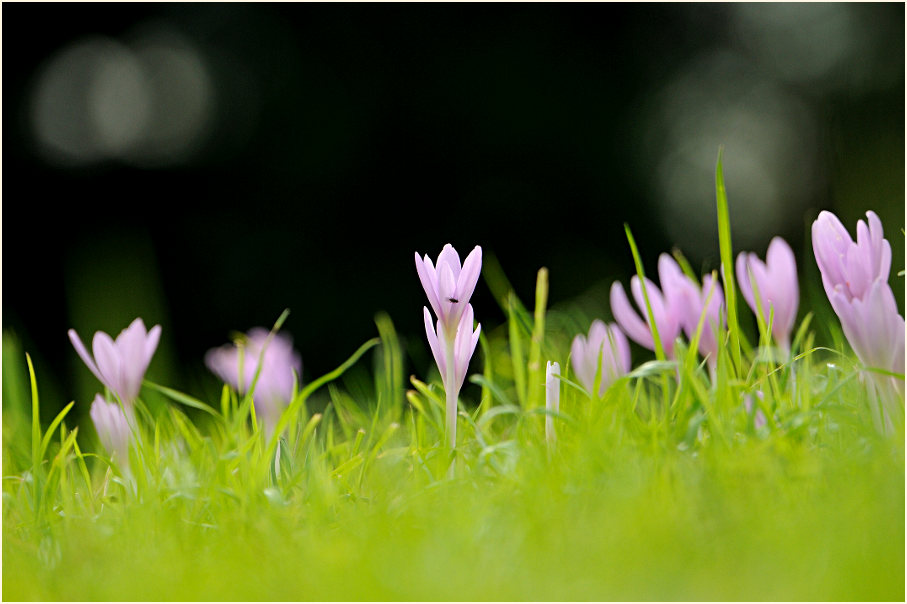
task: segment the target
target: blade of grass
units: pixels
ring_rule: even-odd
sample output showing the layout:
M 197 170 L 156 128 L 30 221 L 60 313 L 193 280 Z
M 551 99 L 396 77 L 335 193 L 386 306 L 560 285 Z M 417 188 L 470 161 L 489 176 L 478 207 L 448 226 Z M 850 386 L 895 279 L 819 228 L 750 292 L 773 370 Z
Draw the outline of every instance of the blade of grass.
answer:
M 734 268 L 732 258 L 732 252 L 731 233 L 727 195 L 724 182 L 722 161 L 723 147 L 720 147 L 716 167 L 716 193 L 719 235 L 720 256 L 723 270 L 722 274 L 728 313 L 727 319 L 731 353 L 734 364 L 732 373 L 737 376 L 742 370 L 741 348 L 739 338 L 739 326 L 737 312 L 736 285 L 734 278 Z
M 545 332 L 545 319 L 548 295 L 548 268 L 542 267 L 537 274 L 533 328 L 530 343 L 528 371 L 528 408 L 534 408 L 544 404 L 541 402 L 545 379 L 541 363 L 542 346 Z

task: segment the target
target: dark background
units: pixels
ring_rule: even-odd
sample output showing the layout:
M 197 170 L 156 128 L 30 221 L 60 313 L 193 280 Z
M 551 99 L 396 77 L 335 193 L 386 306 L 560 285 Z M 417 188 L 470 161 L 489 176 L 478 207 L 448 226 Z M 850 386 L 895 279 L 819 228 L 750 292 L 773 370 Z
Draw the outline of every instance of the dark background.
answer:
M 577 303 L 591 315 L 610 319 L 606 288 L 634 271 L 622 225 L 631 224 L 648 270 L 654 272 L 657 255 L 678 245 L 698 269 L 717 266 L 713 166 L 722 144 L 736 250 L 751 249 L 763 256 L 771 236 L 783 235 L 797 252 L 804 297 L 800 309 L 824 302 L 807 298 L 819 282 L 806 235 L 819 209 L 835 210 L 850 229 L 867 208 L 880 213 L 895 252 L 892 282 L 902 309 L 904 241 L 904 13 L 903 4 L 764 5 L 528 5 L 4 4 L 3 9 L 3 326 L 35 357 L 46 406 L 58 408 L 73 398 L 85 406 L 99 386 L 74 354 L 65 332 L 74 326 L 87 342 L 98 328 L 115 334 L 137 316 L 164 326 L 160 349 L 149 375 L 200 396 L 213 390 L 201 360 L 206 349 L 227 342 L 230 331 L 271 324 L 286 306 L 293 312 L 285 326 L 302 354 L 305 381 L 332 369 L 374 333 L 374 313 L 387 310 L 406 340 L 416 373 L 428 368 L 420 307 L 426 303 L 413 265 L 413 251 L 435 256 L 450 241 L 465 255 L 476 243 L 499 260 L 521 299 L 530 304 L 538 267 L 551 270 L 551 304 Z M 482 282 L 473 300 L 477 319 L 491 330 L 505 318 Z

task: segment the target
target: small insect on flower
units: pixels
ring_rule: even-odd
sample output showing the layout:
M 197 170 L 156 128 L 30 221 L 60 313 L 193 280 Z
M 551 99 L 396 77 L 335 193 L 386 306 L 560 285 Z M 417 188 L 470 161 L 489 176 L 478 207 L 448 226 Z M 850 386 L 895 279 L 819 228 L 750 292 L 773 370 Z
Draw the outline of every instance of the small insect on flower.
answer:
M 452 303 L 456 304 L 459 303 L 459 300 L 455 298 L 451 297 L 448 297 L 447 300 Z

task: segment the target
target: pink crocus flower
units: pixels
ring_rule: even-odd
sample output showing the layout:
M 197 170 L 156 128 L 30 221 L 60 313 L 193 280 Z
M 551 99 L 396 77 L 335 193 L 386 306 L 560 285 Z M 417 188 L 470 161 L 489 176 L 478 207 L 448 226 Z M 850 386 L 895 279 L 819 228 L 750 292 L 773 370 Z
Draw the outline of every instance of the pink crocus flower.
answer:
M 881 221 L 873 211 L 866 212 L 868 226 L 862 219 L 857 223 L 857 242 L 852 240 L 847 230 L 834 213 L 822 211 L 812 225 L 812 243 L 826 293 L 831 301 L 833 294 L 838 294 L 849 301 L 855 298 L 863 298 L 875 280 L 887 282 L 892 258 L 890 243 L 884 238 Z
M 253 399 L 256 413 L 262 420 L 265 434 L 271 435 L 282 413 L 293 397 L 294 382 L 301 372 L 301 358 L 293 348 L 292 339 L 288 334 L 277 333 L 269 342 L 269 330 L 261 327 L 250 329 L 242 341 L 209 350 L 205 356 L 205 364 L 215 374 L 241 394 L 245 394 L 252 385 L 261 359 L 261 371 L 254 388 Z
M 825 289 L 832 307 L 840 319 L 844 333 L 857 356 L 864 366 L 900 373 L 904 372 L 905 352 L 905 320 L 899 312 L 888 279 L 891 261 L 890 243 L 884 239 L 881 222 L 873 211 L 867 212 L 868 225 L 861 220 L 857 223 L 857 242 L 853 241 L 847 231 L 834 214 L 823 210 L 812 226 L 813 246 Z M 884 411 L 877 420 L 890 430 L 893 422 L 903 419 L 904 380 L 873 373 L 869 376 L 882 396 Z
M 120 405 L 114 402 L 109 402 L 101 395 L 97 393 L 90 409 L 90 415 L 101 443 L 110 455 L 123 465 L 128 466 L 128 451 L 132 436 L 127 417 Z
M 473 310 L 469 302 L 474 291 L 481 271 L 482 251 L 480 246 L 476 246 L 461 265 L 459 254 L 451 244 L 445 244 L 434 265 L 428 255 L 420 258 L 419 253 L 414 253 L 417 272 L 430 304 L 437 318 L 437 331 L 427 308 L 423 308 L 427 335 L 432 352 L 441 373 L 446 395 L 446 417 L 450 447 L 454 447 L 456 442 L 456 428 L 457 398 L 478 339 L 481 325 L 473 332 Z
M 468 366 L 478 342 L 482 325 L 478 325 L 473 331 L 474 315 L 472 305 L 467 303 L 452 338 L 439 318 L 436 330 L 427 307 L 423 307 L 423 311 L 426 334 L 432 353 L 440 372 L 446 395 L 446 418 L 451 448 L 456 444 L 456 419 L 458 394 L 464 382 Z
M 612 323 L 607 325 L 599 319 L 592 323 L 587 337 L 581 334 L 575 336 L 571 346 L 571 358 L 575 373 L 579 381 L 590 394 L 594 392 L 595 377 L 601 360 L 601 381 L 598 393 L 599 397 L 603 396 L 609 386 L 616 380 L 630 371 L 631 365 L 630 347 L 626 337 L 617 324 Z
M 674 342 L 681 330 L 682 308 L 683 303 L 681 294 L 685 277 L 674 260 L 665 253 L 659 257 L 658 270 L 663 292 L 646 277 L 645 281 L 646 289 L 659 336 L 667 357 L 672 359 Z M 641 283 L 638 276 L 632 276 L 630 284 L 631 292 L 641 313 L 642 319 L 632 307 L 622 285 L 618 281 L 613 284 L 610 293 L 610 300 L 612 312 L 616 321 L 631 339 L 651 351 L 655 348 Z
M 546 365 L 546 410 L 555 413 L 559 413 L 560 383 L 560 368 L 559 363 L 548 361 Z M 555 440 L 556 436 L 553 421 L 554 418 L 550 415 L 546 415 L 545 424 L 546 439 L 550 444 Z
M 891 251 L 889 242 L 884 239 L 881 222 L 873 211 L 867 212 L 868 226 L 861 219 L 857 225 L 857 242 L 853 241 L 835 214 L 823 210 L 812 226 L 813 246 L 825 289 L 832 306 L 841 321 L 845 335 L 859 358 L 864 365 L 899 372 L 904 371 L 904 318 L 899 314 L 893 293 L 887 281 L 890 271 Z
M 158 345 L 161 329 L 157 324 L 148 332 L 141 318 L 137 318 L 113 340 L 108 334 L 99 331 L 95 333 L 92 341 L 93 359 L 73 328 L 68 331 L 69 337 L 77 353 L 94 375 L 110 390 L 116 394 L 124 405 L 131 405 L 138 395 L 144 375 Z
M 432 309 L 449 338 L 453 338 L 458 326 L 477 284 L 482 264 L 482 251 L 480 246 L 475 247 L 461 266 L 459 255 L 451 244 L 446 244 L 437 258 L 437 263 L 433 264 L 427 253 L 422 259 L 416 251 L 415 258 L 417 272 Z
M 744 298 L 754 314 L 758 314 L 760 304 L 762 309 L 762 319 L 767 324 L 769 320 L 769 314 L 773 312 L 772 323 L 772 333 L 778 346 L 786 352 L 790 350 L 790 336 L 796 317 L 799 301 L 799 292 L 796 263 L 793 251 L 784 239 L 776 237 L 771 240 L 768 248 L 765 262 L 761 261 L 755 253 L 740 253 L 737 258 L 736 265 L 737 280 Z M 754 282 L 759 295 L 758 305 L 752 283 Z

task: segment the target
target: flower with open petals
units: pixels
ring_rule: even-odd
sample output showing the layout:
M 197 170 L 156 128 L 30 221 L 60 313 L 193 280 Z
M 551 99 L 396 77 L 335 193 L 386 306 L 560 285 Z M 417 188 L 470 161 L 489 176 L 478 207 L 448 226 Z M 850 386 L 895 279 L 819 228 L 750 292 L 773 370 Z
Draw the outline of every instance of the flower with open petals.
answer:
M 263 422 L 266 434 L 271 433 L 284 409 L 292 401 L 294 382 L 301 371 L 301 357 L 293 350 L 292 339 L 289 335 L 279 333 L 269 340 L 270 331 L 261 327 L 251 329 L 239 344 L 229 344 L 209 350 L 205 356 L 205 363 L 210 370 L 243 395 L 251 387 L 261 359 L 261 371 L 254 388 L 253 397 L 256 412 Z
M 599 397 L 603 396 L 608 387 L 616 380 L 629 372 L 631 363 L 629 344 L 625 335 L 616 324 L 605 325 L 601 320 L 594 320 L 587 336 L 580 334 L 575 337 L 571 346 L 571 359 L 577 378 L 590 394 L 594 392 L 595 375 L 599 372 L 599 361 L 601 364 L 601 381 L 598 393 Z
M 482 265 L 482 247 L 476 246 L 470 253 L 461 267 L 459 255 L 451 244 L 445 244 L 435 265 L 426 254 L 422 259 L 416 251 L 415 258 L 417 272 L 430 304 L 442 327 L 439 331 L 445 331 L 448 337 L 453 337 L 477 284 Z
M 120 463 L 128 465 L 128 451 L 132 436 L 127 417 L 120 405 L 114 402 L 109 402 L 101 395 L 97 393 L 90 409 L 90 415 L 101 443 L 110 455 L 116 458 Z
M 99 331 L 95 333 L 92 342 L 94 358 L 90 355 L 75 330 L 69 329 L 68 335 L 77 353 L 96 377 L 109 389 L 115 393 L 125 405 L 131 404 L 138 395 L 144 375 L 158 345 L 161 329 L 158 324 L 148 332 L 141 318 L 137 318 L 113 340 L 108 334 Z
M 686 279 L 676 262 L 665 253 L 659 257 L 658 270 L 663 291 L 645 277 L 645 285 L 658 333 L 667 357 L 673 359 L 673 346 L 682 326 L 682 299 L 681 292 Z M 641 283 L 638 276 L 632 276 L 630 286 L 631 292 L 642 314 L 642 319 L 632 307 L 622 285 L 616 281 L 612 286 L 610 294 L 611 309 L 616 321 L 631 339 L 649 350 L 655 350 L 654 342 Z
M 742 253 L 738 255 L 736 263 L 737 280 L 744 298 L 754 314 L 758 314 L 760 305 L 762 309 L 762 318 L 766 325 L 772 312 L 772 333 L 776 342 L 783 350 L 788 351 L 790 346 L 790 336 L 796 317 L 799 300 L 799 291 L 795 256 L 789 245 L 781 237 L 775 237 L 770 242 L 766 256 L 766 261 L 762 262 L 755 253 Z M 758 305 L 753 285 L 754 281 L 758 294 Z

